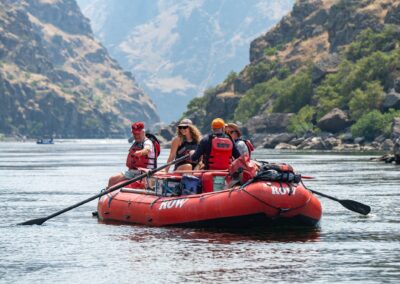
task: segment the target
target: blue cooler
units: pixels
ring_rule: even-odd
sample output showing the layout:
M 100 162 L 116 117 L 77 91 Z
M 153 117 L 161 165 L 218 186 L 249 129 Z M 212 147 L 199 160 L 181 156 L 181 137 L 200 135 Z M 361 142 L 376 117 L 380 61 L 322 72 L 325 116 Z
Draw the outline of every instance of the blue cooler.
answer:
M 198 177 L 191 175 L 183 175 L 181 181 L 181 182 L 182 195 L 189 195 L 196 194 L 200 191 L 198 190 L 201 185 L 200 179 Z

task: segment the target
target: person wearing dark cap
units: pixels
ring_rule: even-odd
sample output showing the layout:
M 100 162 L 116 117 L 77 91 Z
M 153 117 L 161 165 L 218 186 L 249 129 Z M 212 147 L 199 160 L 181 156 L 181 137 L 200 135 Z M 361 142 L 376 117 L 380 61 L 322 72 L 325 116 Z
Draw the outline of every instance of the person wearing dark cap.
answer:
M 233 157 L 236 158 L 240 157 L 240 154 L 231 138 L 225 134 L 225 123 L 222 118 L 217 118 L 212 121 L 211 126 L 212 132 L 204 137 L 202 139 L 197 147 L 195 152 L 191 156 L 191 160 L 195 161 L 199 160 L 202 155 L 203 161 L 206 170 L 224 170 L 228 169 Z
M 131 179 L 142 173 L 138 168 L 145 168 L 152 169 L 156 168 L 157 158 L 155 152 L 155 148 L 152 141 L 146 137 L 144 123 L 140 121 L 132 124 L 131 129 L 134 138 L 134 142 L 129 150 L 126 162 L 126 166 L 128 167 L 128 170 L 115 175 L 109 178 L 108 187 L 127 179 Z
M 245 140 L 241 138 L 242 134 L 240 129 L 238 125 L 234 123 L 229 123 L 225 125 L 225 133 L 229 135 L 235 143 L 236 146 L 241 155 L 247 154 L 249 157 L 254 149 L 253 145 L 251 144 L 250 140 Z
M 184 156 L 195 150 L 201 139 L 201 134 L 197 127 L 194 125 L 190 119 L 185 118 L 181 120 L 177 127 L 177 134 L 172 141 L 171 146 L 170 153 L 168 158 L 167 163 Z M 174 170 L 192 170 L 196 164 L 188 160 L 186 160 L 175 164 Z M 168 173 L 169 167 L 165 169 Z

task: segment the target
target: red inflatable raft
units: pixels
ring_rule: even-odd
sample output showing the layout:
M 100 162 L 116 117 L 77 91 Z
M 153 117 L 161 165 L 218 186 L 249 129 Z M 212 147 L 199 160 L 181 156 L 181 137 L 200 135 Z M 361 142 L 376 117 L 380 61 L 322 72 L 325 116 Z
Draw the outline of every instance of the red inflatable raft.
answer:
M 237 186 L 227 189 L 222 189 L 222 182 L 228 172 L 207 172 L 196 175 L 200 183 L 201 193 L 176 196 L 163 196 L 167 192 L 157 190 L 162 187 L 153 184 L 162 182 L 163 186 L 176 187 L 181 183 L 182 175 L 156 174 L 155 180 L 134 184 L 101 197 L 98 203 L 98 219 L 104 221 L 115 221 L 153 226 L 229 227 L 237 227 L 244 228 L 258 226 L 269 226 L 276 223 L 286 223 L 298 225 L 308 225 L 315 226 L 321 218 L 322 211 L 320 201 L 308 190 L 299 184 L 263 181 L 256 181 L 243 187 Z M 142 188 L 152 188 L 152 190 L 146 190 Z

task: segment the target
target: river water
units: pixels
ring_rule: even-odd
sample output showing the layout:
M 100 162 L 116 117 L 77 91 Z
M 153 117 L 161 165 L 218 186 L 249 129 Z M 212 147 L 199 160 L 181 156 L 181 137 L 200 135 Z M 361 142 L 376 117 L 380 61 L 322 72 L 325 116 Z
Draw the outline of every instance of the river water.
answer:
M 99 223 L 91 214 L 96 208 L 96 200 L 47 221 L 41 226 L 16 226 L 17 223 L 36 218 L 44 217 L 96 194 L 104 187 L 109 176 L 124 169 L 125 156 L 129 146 L 126 140 L 64 140 L 52 145 L 37 145 L 33 143 L 0 143 L 0 210 L 2 214 L 0 225 L 0 283 L 175 283 L 179 282 L 224 283 L 236 282 L 243 283 L 325 283 L 329 282 L 392 283 L 400 281 L 400 166 L 368 161 L 372 155 L 323 153 L 305 153 L 268 150 L 257 151 L 255 157 L 273 162 L 289 162 L 298 172 L 316 178 L 305 182 L 311 188 L 342 199 L 352 199 L 369 205 L 373 208 L 370 216 L 363 216 L 348 210 L 336 202 L 322 197 L 323 215 L 319 228 L 308 230 L 293 230 L 261 232 L 253 231 L 233 232 L 175 228 L 153 228 L 144 226 L 114 225 Z M 162 151 L 160 165 L 166 162 L 167 151 Z

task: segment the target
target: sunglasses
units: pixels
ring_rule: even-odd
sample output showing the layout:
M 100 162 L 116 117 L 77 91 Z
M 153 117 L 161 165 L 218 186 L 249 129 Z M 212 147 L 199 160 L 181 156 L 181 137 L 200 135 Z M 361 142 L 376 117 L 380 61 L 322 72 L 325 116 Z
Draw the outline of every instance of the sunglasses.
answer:
M 180 130 L 189 128 L 187 127 L 189 126 L 178 126 L 179 131 Z
M 227 134 L 231 135 L 232 134 L 236 132 L 238 132 L 234 130 L 232 131 L 227 131 Z

